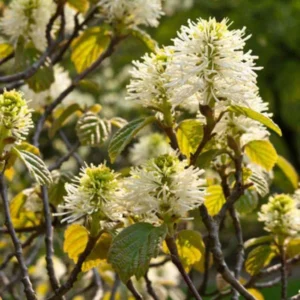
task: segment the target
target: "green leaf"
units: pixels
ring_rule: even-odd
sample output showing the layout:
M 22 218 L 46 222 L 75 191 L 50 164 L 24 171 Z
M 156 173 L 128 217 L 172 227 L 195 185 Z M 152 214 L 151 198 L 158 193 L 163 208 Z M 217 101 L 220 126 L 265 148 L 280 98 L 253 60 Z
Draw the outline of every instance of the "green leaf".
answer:
M 246 249 L 250 247 L 265 243 L 268 243 L 274 240 L 274 238 L 270 235 L 266 235 L 268 236 L 264 236 L 256 238 L 249 239 L 248 241 L 244 243 L 244 248 Z
M 252 170 L 252 172 L 249 178 L 249 181 L 253 183 L 253 186 L 256 191 L 263 197 L 267 195 L 269 192 L 269 184 L 265 177 L 264 177 L 262 173 L 255 170 Z
M 51 172 L 53 181 L 50 185 L 48 190 L 49 198 L 49 202 L 54 205 L 56 206 L 62 202 L 64 197 L 67 193 L 65 189 L 65 183 L 70 182 L 70 178 L 72 178 L 72 176 L 69 172 L 61 173 L 57 171 L 53 171 L 52 174 Z
M 245 191 L 245 194 L 241 196 L 235 204 L 235 207 L 239 213 L 243 214 L 247 214 L 253 211 L 257 206 L 258 202 L 258 198 L 256 194 L 251 193 L 251 191 Z
M 29 196 L 25 193 L 24 192 L 26 191 L 23 191 L 19 193 L 10 201 L 10 206 L 9 204 L 10 209 L 10 213 L 12 218 L 18 218 L 20 215 L 21 210 L 24 205 L 25 204 L 28 197 Z
M 196 164 L 198 168 L 204 169 L 209 168 L 212 161 L 220 152 L 220 150 L 218 149 L 213 149 L 203 152 L 198 156 Z
M 80 111 L 81 111 L 79 104 L 75 103 L 73 104 L 72 104 L 65 109 L 63 111 L 59 116 L 59 117 L 55 119 L 49 131 L 49 137 L 52 138 L 53 138 L 57 131 L 64 125 L 68 118 L 72 116 L 75 112 Z
M 181 153 L 182 153 L 188 157 L 190 157 L 190 154 L 195 152 L 202 138 L 203 134 L 203 126 L 201 122 L 197 120 L 192 119 L 188 119 L 181 122 L 178 127 L 176 133 L 177 138 L 179 146 Z
M 114 239 L 108 255 L 108 262 L 112 264 L 113 267 L 125 284 L 133 275 L 138 279 L 144 275 L 148 269 L 151 258 L 153 258 L 157 256 L 159 252 L 159 248 L 161 241 L 165 238 L 167 231 L 166 224 L 159 227 L 155 227 L 148 223 L 137 223 L 126 228 L 118 235 Z
M 83 13 L 84 13 L 88 10 L 89 6 L 89 1 L 87 0 L 67 0 L 67 2 L 71 7 L 75 8 L 78 12 Z
M 277 254 L 275 250 L 274 246 L 268 245 L 262 245 L 260 246 L 259 246 L 254 249 L 249 253 L 245 263 L 245 268 L 247 272 L 251 275 L 254 275 L 261 271 L 264 267 L 268 266 L 271 261 Z
M 43 65 L 39 67 L 36 73 L 28 79 L 26 81 L 28 85 L 34 92 L 38 93 L 45 90 L 49 89 L 51 85 L 54 81 L 55 80 L 54 75 L 54 71 L 52 66 L 50 62 L 47 60 Z M 33 64 L 40 58 L 41 54 L 41 52 L 31 46 L 31 47 L 26 48 L 24 52 L 24 59 L 26 63 L 28 66 Z
M 110 142 L 108 150 L 110 159 L 112 163 L 116 160 L 117 157 L 131 141 L 138 132 L 147 125 L 154 122 L 156 120 L 155 117 L 148 117 L 147 119 L 143 118 L 135 120 L 129 123 L 117 131 Z
M 14 49 L 12 48 L 14 47 L 7 43 L 1 43 L 0 46 L 0 59 L 6 58 L 8 56 L 13 53 Z
M 224 196 L 222 187 L 219 185 L 212 185 L 207 188 L 206 193 L 205 199 L 204 203 L 207 209 L 209 214 L 212 216 L 216 215 L 219 212 L 223 205 L 226 201 L 225 196 Z
M 252 119 L 259 122 L 275 132 L 279 135 L 282 136 L 282 134 L 281 130 L 271 119 L 264 115 L 255 111 L 250 108 L 239 106 L 230 106 L 229 109 L 229 111 L 231 111 L 238 115 L 242 115 Z
M 15 146 L 12 150 L 24 163 L 26 166 L 31 176 L 41 185 L 47 185 L 51 183 L 52 181 L 51 175 L 45 164 L 41 159 L 41 158 L 34 154 L 28 151 L 23 150 L 16 147 Z
M 292 238 L 294 239 L 290 240 L 287 246 L 286 252 L 288 257 L 292 258 L 298 255 L 300 255 L 300 237 L 296 238 Z
M 107 48 L 110 41 L 110 37 L 109 32 L 105 27 L 95 26 L 97 27 L 91 27 L 85 30 L 79 37 L 75 39 L 71 46 L 72 50 L 71 55 L 71 59 L 75 66 L 78 73 L 82 72 L 87 68 L 91 66 L 98 58 Z
M 153 39 L 152 38 L 149 34 L 142 30 L 138 28 L 135 28 L 131 30 L 132 35 L 142 41 L 147 47 L 147 48 L 153 52 L 158 48 L 158 43 Z
M 86 112 L 78 121 L 76 127 L 76 131 L 81 144 L 89 146 L 98 146 L 104 143 L 108 138 L 111 132 L 111 124 L 107 120 L 103 120 L 98 117 L 98 115 L 91 112 Z
M 121 128 L 128 124 L 127 120 L 124 119 L 119 117 L 115 117 L 109 120 L 112 125 L 118 128 Z
M 269 171 L 273 168 L 278 159 L 278 156 L 276 151 L 274 147 L 269 141 L 265 140 L 256 140 L 248 143 L 244 146 L 245 150 L 246 153 L 252 162 L 257 164 Z
M 280 156 L 278 156 L 278 160 L 277 160 L 276 164 L 282 171 L 292 184 L 295 190 L 296 188 L 297 190 L 299 177 L 297 173 L 297 172 L 294 168 L 284 157 Z
M 204 262 L 205 246 L 200 233 L 192 230 L 182 230 L 177 234 L 176 239 L 176 244 L 178 251 L 179 257 L 183 266 L 188 273 L 192 267 L 197 264 L 198 265 Z M 165 242 L 163 244 L 163 251 L 169 254 L 168 248 Z

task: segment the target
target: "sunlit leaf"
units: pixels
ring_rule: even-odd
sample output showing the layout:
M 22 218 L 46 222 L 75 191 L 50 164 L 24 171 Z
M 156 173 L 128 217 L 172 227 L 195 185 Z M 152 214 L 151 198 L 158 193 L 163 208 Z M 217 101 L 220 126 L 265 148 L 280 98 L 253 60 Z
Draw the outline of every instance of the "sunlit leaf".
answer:
M 298 185 L 299 177 L 296 170 L 295 169 L 284 157 L 280 156 L 278 156 L 278 159 L 276 163 L 277 165 L 282 171 L 292 184 L 295 189 L 297 189 Z
M 211 185 L 210 187 L 209 185 L 206 191 L 205 199 L 204 203 L 207 209 L 209 214 L 212 216 L 216 215 L 219 212 L 223 205 L 226 201 L 225 196 L 224 196 L 222 187 L 219 185 Z

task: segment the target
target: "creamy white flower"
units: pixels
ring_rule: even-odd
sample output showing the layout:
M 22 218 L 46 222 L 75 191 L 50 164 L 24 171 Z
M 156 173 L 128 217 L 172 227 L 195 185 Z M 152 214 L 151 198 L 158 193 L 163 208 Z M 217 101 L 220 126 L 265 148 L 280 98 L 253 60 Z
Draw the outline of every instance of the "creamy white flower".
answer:
M 28 41 L 32 41 L 37 49 L 43 51 L 46 47 L 47 44 L 46 39 L 46 27 L 51 17 L 55 10 L 55 5 L 54 1 L 50 0 L 13 0 L 5 11 L 3 17 L 0 21 L 0 31 L 6 35 L 10 38 L 12 42 L 16 42 L 21 35 Z
M 297 203 L 297 206 L 300 210 L 300 189 L 297 189 L 293 195 L 293 197 Z
M 6 139 L 12 138 L 14 143 L 19 143 L 26 138 L 28 134 L 30 129 L 34 126 L 31 117 L 31 111 L 28 107 L 27 101 L 23 98 L 23 94 L 14 90 L 11 91 L 6 91 L 0 95 L 0 141 L 4 141 Z
M 122 191 L 119 180 L 117 179 L 118 175 L 104 164 L 101 164 L 97 166 L 92 165 L 83 167 L 79 175 L 73 179 L 73 183 L 66 183 L 65 187 L 68 194 L 64 198 L 64 204 L 59 206 L 59 210 L 65 210 L 56 214 L 65 216 L 62 221 L 62 222 L 66 221 L 70 223 L 88 215 L 95 215 L 102 220 L 120 220 L 122 210 L 118 201 L 121 197 Z
M 126 99 L 134 101 L 146 107 L 153 108 L 160 111 L 164 111 L 168 106 L 171 107 L 169 103 L 172 93 L 165 87 L 169 80 L 169 76 L 166 75 L 165 71 L 168 63 L 172 56 L 169 46 L 161 49 L 157 49 L 156 53 L 147 54 L 142 57 L 142 61 L 133 61 L 134 66 L 135 66 L 131 72 L 132 78 L 129 85 L 127 87 L 127 95 Z
M 53 100 L 57 98 L 71 83 L 71 80 L 67 71 L 65 71 L 60 65 L 54 65 L 54 82 L 51 84 L 50 88 L 44 91 L 37 93 L 30 89 L 28 85 L 25 85 L 22 89 L 27 98 L 31 99 L 31 102 L 29 104 L 30 107 L 36 110 L 44 107 L 49 104 Z M 65 100 L 72 98 L 71 93 Z
M 115 22 L 127 25 L 128 26 L 146 25 L 147 26 L 157 27 L 159 23 L 158 20 L 163 14 L 161 0 L 99 0 L 99 7 L 101 7 L 103 13 L 111 22 Z
M 279 235 L 288 236 L 292 236 L 296 235 L 300 233 L 300 211 L 297 207 L 297 202 L 293 198 L 288 195 L 280 194 L 270 198 L 267 204 L 262 205 L 261 210 L 258 214 L 258 220 L 265 223 L 265 230 L 273 233 Z
M 250 37 L 245 35 L 245 28 L 238 30 L 229 30 L 228 20 L 224 19 L 221 23 L 213 19 L 206 20 L 200 19 L 195 23 L 190 21 L 188 26 L 182 26 L 177 38 L 174 39 L 174 58 L 168 66 L 166 73 L 170 75 L 172 81 L 167 86 L 172 90 L 178 90 L 175 92 L 176 98 L 171 100 L 175 103 L 196 93 L 200 104 L 213 106 L 215 102 L 226 100 L 234 104 L 245 105 L 249 105 L 258 98 L 258 88 L 256 84 L 256 73 L 253 71 L 257 69 L 254 62 L 257 57 L 251 55 L 251 51 L 244 53 L 245 41 Z
M 131 163 L 134 165 L 139 165 L 143 163 L 149 159 L 165 154 L 169 153 L 173 150 L 172 149 L 167 141 L 164 136 L 158 133 L 152 133 L 154 134 L 149 134 L 140 138 L 139 140 L 130 150 L 129 158 Z
M 124 186 L 128 192 L 125 196 L 129 210 L 134 217 L 152 222 L 159 222 L 159 220 L 175 220 L 186 217 L 188 211 L 200 206 L 204 200 L 204 187 L 205 181 L 200 177 L 205 171 L 192 167 L 188 167 L 187 161 L 179 161 L 178 157 L 174 155 L 166 154 L 148 161 L 140 167 L 132 168 L 130 177 L 125 179 Z

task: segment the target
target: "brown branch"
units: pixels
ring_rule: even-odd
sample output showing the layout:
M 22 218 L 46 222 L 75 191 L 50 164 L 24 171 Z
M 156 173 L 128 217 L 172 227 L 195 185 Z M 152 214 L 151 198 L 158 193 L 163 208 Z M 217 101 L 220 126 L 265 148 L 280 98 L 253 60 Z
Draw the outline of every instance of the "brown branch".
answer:
M 202 299 L 194 285 L 190 278 L 186 272 L 179 258 L 178 252 L 174 237 L 168 236 L 167 235 L 166 240 L 165 240 L 171 255 L 171 259 L 174 264 L 177 268 L 178 270 L 181 274 L 188 287 L 195 298 L 195 299 L 199 300 L 203 300 Z
M 55 293 L 56 295 L 56 292 L 59 288 L 59 284 L 58 280 L 56 276 L 52 257 L 54 253 L 53 244 L 53 229 L 51 217 L 51 213 L 48 196 L 48 191 L 46 186 L 42 186 L 41 189 L 42 194 L 43 208 L 45 220 L 45 227 L 46 232 L 45 236 L 46 254 L 46 266 L 49 278 L 49 279 L 52 289 Z M 64 299 L 64 297 L 58 297 L 58 299 Z
M 129 279 L 126 285 L 128 289 L 132 294 L 136 300 L 143 300 L 142 296 L 138 293 L 133 284 L 131 280 L 132 279 Z
M 152 283 L 148 276 L 148 273 L 146 273 L 144 277 L 146 284 L 147 290 L 150 296 L 155 300 L 159 300 L 159 298 L 155 292 L 155 290 L 153 288 Z
M 9 202 L 7 195 L 7 188 L 3 174 L 0 174 L 0 192 L 3 202 L 4 211 L 5 217 L 5 224 L 8 230 L 15 248 L 15 254 L 18 261 L 22 276 L 22 281 L 24 288 L 25 295 L 28 300 L 36 300 L 37 298 L 32 286 L 32 284 L 28 274 L 28 272 L 23 255 L 22 249 L 22 245 L 18 238 L 15 230 L 13 225 L 10 213 Z
M 281 299 L 283 300 L 287 300 L 287 273 L 286 256 L 286 252 L 285 247 L 286 246 L 283 245 L 279 246 L 280 253 L 281 269 L 280 267 L 281 279 Z

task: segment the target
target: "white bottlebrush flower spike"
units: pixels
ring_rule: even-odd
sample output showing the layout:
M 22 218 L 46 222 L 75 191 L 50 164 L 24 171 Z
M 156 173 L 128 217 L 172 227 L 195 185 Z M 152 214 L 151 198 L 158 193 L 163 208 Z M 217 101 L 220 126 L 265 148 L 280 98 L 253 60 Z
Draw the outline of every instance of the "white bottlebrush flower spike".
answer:
M 270 198 L 267 204 L 262 205 L 261 210 L 258 214 L 258 220 L 265 223 L 265 230 L 273 233 L 279 235 L 288 236 L 292 236 L 296 235 L 300 233 L 300 211 L 297 207 L 297 203 L 295 199 L 288 195 L 280 194 Z
M 65 216 L 62 221 L 62 222 L 66 221 L 70 223 L 88 215 L 96 215 L 101 220 L 116 220 L 120 219 L 121 215 L 118 199 L 120 199 L 122 192 L 119 180 L 117 179 L 118 175 L 112 170 L 104 164 L 101 164 L 97 166 L 92 165 L 83 167 L 79 175 L 73 181 L 73 183 L 66 183 L 66 188 L 67 194 L 64 198 L 64 204 L 59 206 L 59 210 L 65 210 L 56 214 Z
M 23 94 L 14 90 L 10 91 L 6 91 L 2 94 L 0 94 L 0 140 L 2 141 L 8 138 L 12 138 L 14 143 L 19 143 L 26 138 L 29 132 L 30 128 L 34 126 L 31 117 L 31 111 L 28 107 L 27 101 L 23 98 Z
M 110 20 L 108 21 L 124 24 L 128 26 L 133 26 L 144 25 L 148 26 L 157 27 L 159 23 L 158 20 L 163 15 L 162 6 L 161 0 L 100 0 L 98 4 L 101 9 L 103 14 Z
M 164 136 L 158 133 L 154 133 L 141 137 L 139 140 L 130 150 L 129 158 L 132 164 L 135 165 L 139 165 L 152 158 L 165 154 L 170 153 L 172 150 L 169 144 Z
M 204 171 L 187 165 L 187 161 L 179 161 L 178 156 L 167 154 L 152 159 L 148 161 L 140 167 L 136 167 L 131 170 L 131 176 L 125 180 L 124 185 L 128 192 L 126 195 L 126 201 L 128 208 L 132 215 L 150 222 L 157 222 L 160 220 L 168 221 L 186 217 L 187 212 L 201 205 L 204 200 L 204 187 L 205 182 L 201 177 Z
M 16 42 L 20 36 L 24 37 L 27 41 L 31 41 L 35 46 L 38 50 L 43 51 L 46 47 L 47 44 L 46 39 L 46 28 L 49 21 L 52 15 L 55 11 L 55 5 L 54 1 L 50 0 L 13 0 L 6 10 L 4 10 L 4 14 L 0 21 L 0 31 L 11 39 L 12 42 Z
M 182 26 L 177 38 L 174 39 L 174 56 L 172 62 L 168 68 L 167 72 L 172 78 L 172 82 L 168 85 L 170 89 L 176 90 L 177 101 L 181 101 L 182 98 L 186 98 L 196 94 L 200 104 L 213 106 L 215 102 L 226 100 L 233 104 L 246 105 L 251 104 L 252 100 L 258 99 L 258 88 L 256 84 L 256 73 L 253 71 L 257 69 L 254 62 L 257 57 L 251 55 L 251 51 L 247 52 L 243 51 L 246 40 L 250 37 L 245 35 L 245 28 L 238 30 L 229 30 L 228 20 L 224 19 L 221 23 L 213 19 L 206 20 L 200 19 L 195 23 L 190 21 L 188 26 Z
M 169 82 L 169 76 L 166 75 L 165 70 L 171 56 L 171 52 L 170 48 L 166 47 L 167 48 L 157 49 L 156 53 L 147 54 L 142 57 L 142 61 L 133 61 L 134 66 L 133 70 L 130 72 L 132 76 L 130 83 L 127 87 L 127 95 L 126 99 L 129 100 L 136 101 L 137 103 L 146 107 L 153 108 L 160 111 L 164 111 L 168 106 L 171 107 L 170 102 L 171 95 L 165 85 Z

